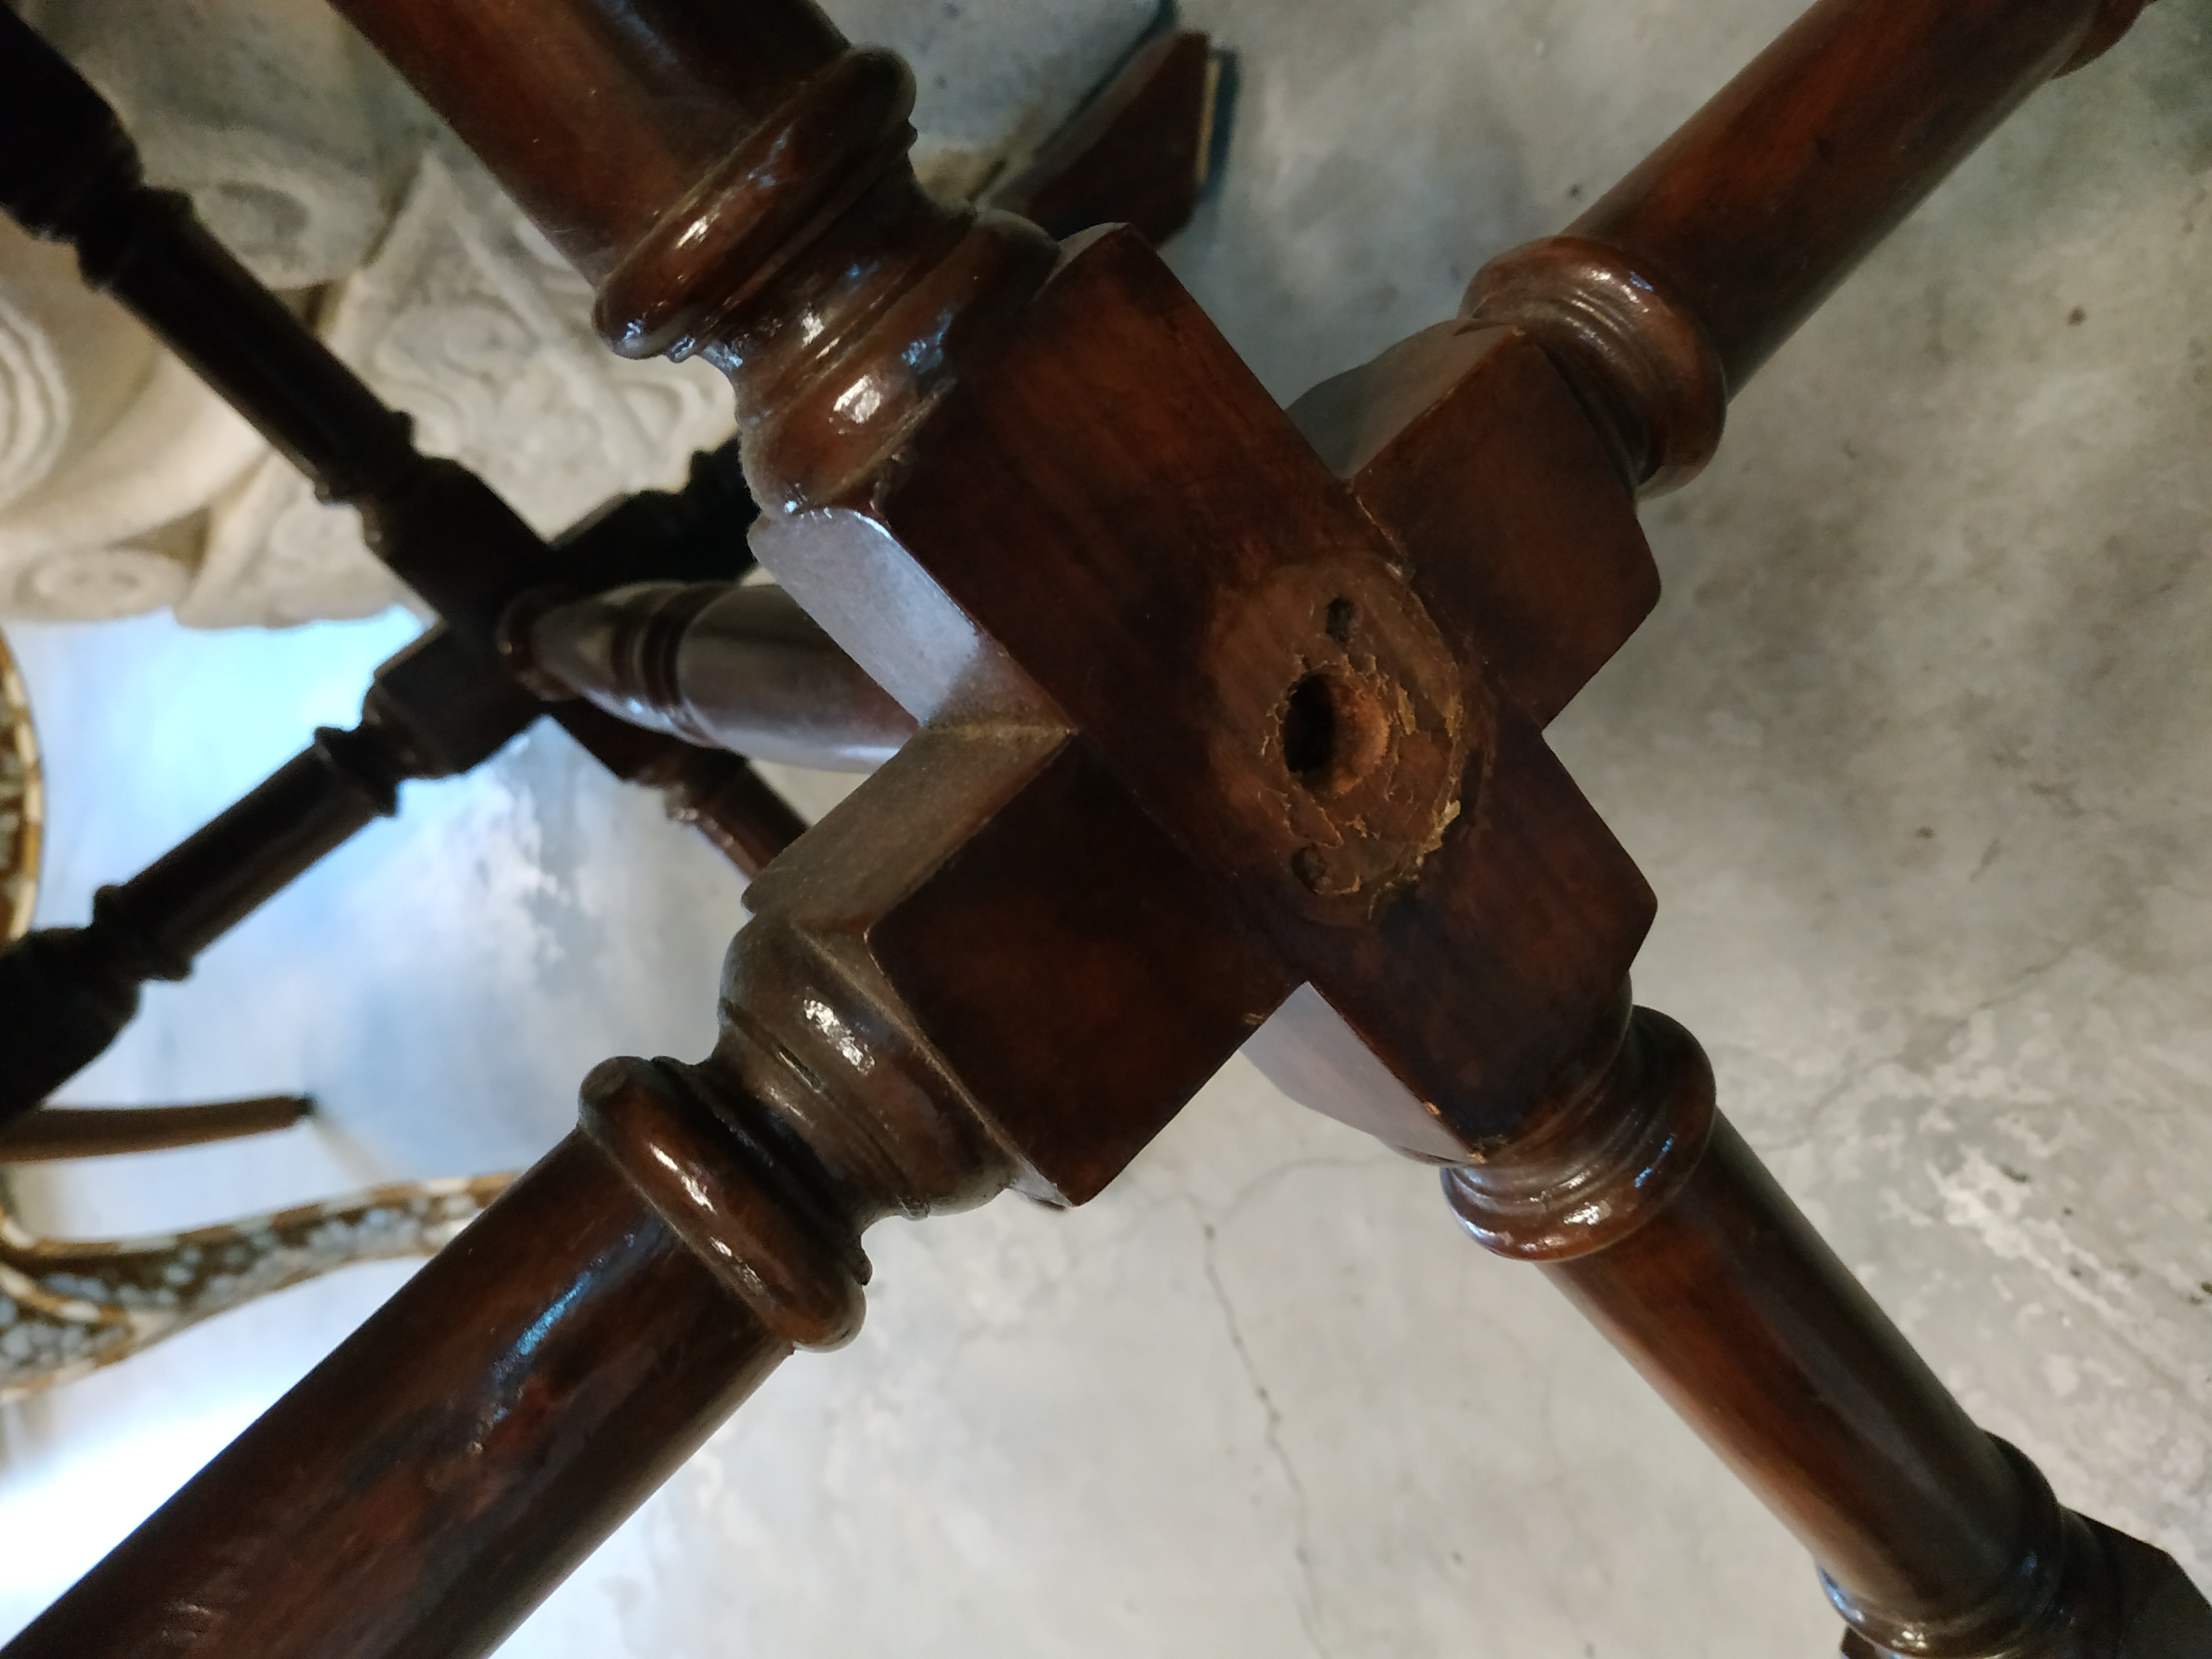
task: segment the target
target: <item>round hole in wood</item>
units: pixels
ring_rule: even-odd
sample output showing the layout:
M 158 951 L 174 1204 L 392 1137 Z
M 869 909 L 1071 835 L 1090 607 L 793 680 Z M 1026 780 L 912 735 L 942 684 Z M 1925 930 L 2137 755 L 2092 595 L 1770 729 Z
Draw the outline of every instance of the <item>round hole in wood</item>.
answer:
M 1357 785 L 1382 759 L 1389 743 L 1389 726 L 1383 706 L 1374 689 L 1358 678 L 1339 671 L 1323 670 L 1307 674 L 1292 687 L 1284 706 L 1279 740 L 1285 766 L 1297 781 L 1316 796 L 1338 796 Z

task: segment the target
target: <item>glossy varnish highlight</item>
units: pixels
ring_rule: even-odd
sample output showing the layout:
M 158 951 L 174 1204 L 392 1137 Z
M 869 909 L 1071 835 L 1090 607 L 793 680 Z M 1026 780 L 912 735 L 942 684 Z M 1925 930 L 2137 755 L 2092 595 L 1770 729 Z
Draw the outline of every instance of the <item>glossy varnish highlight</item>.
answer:
M 344 9 L 428 91 L 599 284 L 601 328 L 620 349 L 707 355 L 736 385 L 764 561 L 921 730 L 842 808 L 763 872 L 724 979 L 720 1042 L 702 1063 L 611 1061 L 586 1082 L 584 1129 L 369 1328 L 449 1338 L 409 1354 L 358 1338 L 25 1637 L 21 1654 L 125 1652 L 151 1632 L 224 1657 L 478 1652 L 789 1344 L 834 1346 L 858 1322 L 869 1222 L 975 1204 L 1006 1186 L 1066 1203 L 1097 1192 L 1285 996 L 1309 988 L 1277 1025 L 1291 1043 L 1365 1045 L 1374 1086 L 1320 1103 L 1437 1163 L 1461 1215 L 1491 1248 L 1541 1262 L 1822 1559 L 1856 1648 L 1939 1659 L 2176 1659 L 2212 1653 L 2212 1613 L 2168 1559 L 2061 1510 L 2031 1465 L 1972 1424 L 1718 1117 L 1697 1045 L 1626 994 L 1653 896 L 1542 741 L 1542 726 L 1619 646 L 1656 593 L 1631 492 L 1686 478 L 1717 442 L 1724 399 L 1945 167 L 2115 15 L 2087 0 L 1827 0 L 1581 223 L 1477 278 L 1468 322 L 1431 330 L 1284 414 L 1136 234 L 1109 232 L 1054 249 L 1033 228 L 929 204 L 899 154 L 908 87 L 882 55 L 849 49 L 799 0 L 715 11 L 591 0 L 348 0 Z M 264 1479 L 335 1536 L 341 1497 L 381 1541 L 360 1565 L 278 1559 Z M 619 179 L 576 152 L 602 118 Z

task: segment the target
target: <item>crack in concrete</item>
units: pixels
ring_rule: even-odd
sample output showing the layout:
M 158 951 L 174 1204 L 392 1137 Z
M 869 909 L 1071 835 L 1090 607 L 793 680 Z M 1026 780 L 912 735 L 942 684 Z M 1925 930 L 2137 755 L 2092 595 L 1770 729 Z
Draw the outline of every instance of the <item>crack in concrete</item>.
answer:
M 1310 1507 L 1304 1484 L 1284 1443 L 1281 1434 L 1283 1415 L 1264 1381 L 1243 1334 L 1234 1305 L 1219 1273 L 1216 1258 L 1217 1229 L 1212 1222 L 1202 1222 L 1204 1273 L 1222 1314 L 1229 1340 L 1263 1414 L 1263 1440 L 1291 1492 L 1295 1512 L 1294 1553 L 1302 1589 L 1298 1600 L 1299 1622 L 1309 1643 L 1320 1659 L 1332 1659 L 1331 1650 L 1321 1633 L 1318 1615 L 1319 1594 L 1310 1547 Z

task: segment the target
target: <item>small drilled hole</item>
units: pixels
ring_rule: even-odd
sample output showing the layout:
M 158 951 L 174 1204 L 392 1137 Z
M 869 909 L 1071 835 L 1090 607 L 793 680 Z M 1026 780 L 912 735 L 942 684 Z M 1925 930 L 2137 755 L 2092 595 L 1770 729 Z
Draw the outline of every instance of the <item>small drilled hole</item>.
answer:
M 1375 690 L 1355 678 L 1323 671 L 1308 675 L 1293 686 L 1284 705 L 1279 738 L 1285 765 L 1295 780 L 1316 796 L 1339 796 L 1359 782 L 1381 762 L 1389 744 L 1387 719 Z
M 1336 752 L 1336 707 L 1328 677 L 1316 674 L 1306 677 L 1291 690 L 1283 716 L 1281 737 L 1285 763 L 1292 775 L 1311 784 L 1329 770 Z

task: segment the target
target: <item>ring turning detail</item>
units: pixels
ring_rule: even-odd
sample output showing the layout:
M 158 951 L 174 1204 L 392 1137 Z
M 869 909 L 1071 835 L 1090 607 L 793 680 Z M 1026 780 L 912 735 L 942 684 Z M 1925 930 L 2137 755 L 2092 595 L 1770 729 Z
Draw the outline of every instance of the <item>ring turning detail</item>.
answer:
M 767 590 L 723 572 L 538 569 L 492 499 L 428 463 L 382 533 L 421 557 L 453 638 L 502 696 L 689 745 L 754 742 L 777 673 L 813 675 L 830 742 L 874 769 L 848 799 L 760 869 L 723 974 L 716 1046 L 699 1062 L 611 1060 L 585 1080 L 581 1125 L 335 1353 L 6 1650 L 6 1659 L 94 1659 L 161 1650 L 198 1659 L 428 1659 L 485 1653 L 795 1347 L 836 1347 L 863 1316 L 866 1226 L 969 1207 L 1010 1188 L 1054 1205 L 1097 1195 L 1249 1041 L 1292 1092 L 1431 1165 L 1474 1238 L 1544 1273 L 1808 1548 L 1857 1654 L 1918 1659 L 2212 1659 L 2212 1608 L 2168 1556 L 2066 1510 L 2026 1455 L 1985 1434 L 1796 1209 L 1719 1108 L 1698 1042 L 1627 990 L 1657 896 L 1545 739 L 1545 729 L 1651 611 L 1660 580 L 1634 501 L 1687 482 L 1717 450 L 1728 401 L 1886 233 L 2016 105 L 2132 15 L 2129 0 L 1822 0 L 1572 226 L 1481 267 L 1464 308 L 1281 408 L 1139 233 L 1109 225 L 1057 241 L 1022 219 L 932 201 L 905 157 L 912 83 L 892 58 L 849 46 L 810 0 L 337 0 L 592 283 L 616 347 L 702 357 L 732 380 Z M 0 149 L 0 196 L 49 212 L 89 161 Z

